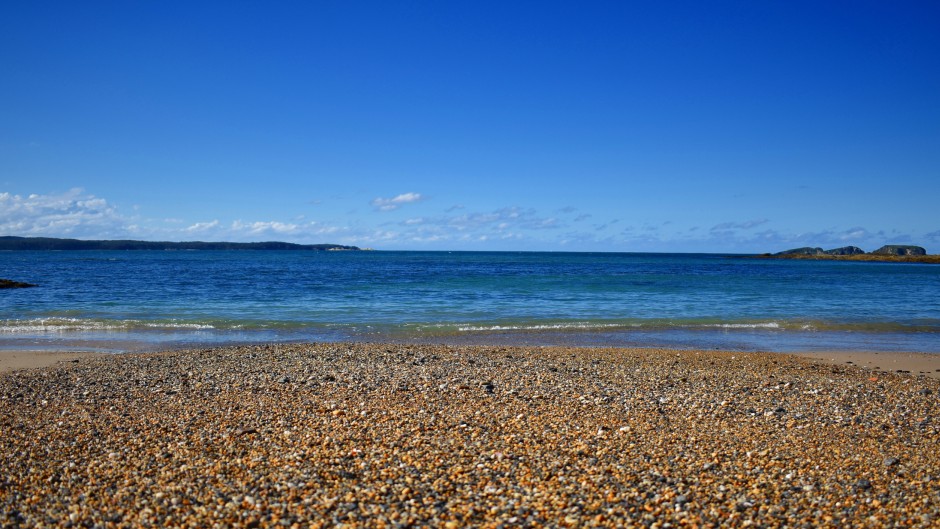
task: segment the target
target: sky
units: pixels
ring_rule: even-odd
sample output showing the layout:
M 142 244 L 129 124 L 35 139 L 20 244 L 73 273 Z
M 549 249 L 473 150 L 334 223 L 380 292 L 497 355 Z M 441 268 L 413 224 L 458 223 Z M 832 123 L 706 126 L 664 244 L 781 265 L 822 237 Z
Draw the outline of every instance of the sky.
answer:
M 940 253 L 940 3 L 864 1 L 463 2 L 412 1 L 264 2 L 70 2 L 8 0 L 0 5 L 0 235 L 103 239 L 268 241 L 348 244 L 387 250 L 533 250 L 546 251 L 771 252 L 802 246 L 875 248 L 888 243 L 914 243 Z

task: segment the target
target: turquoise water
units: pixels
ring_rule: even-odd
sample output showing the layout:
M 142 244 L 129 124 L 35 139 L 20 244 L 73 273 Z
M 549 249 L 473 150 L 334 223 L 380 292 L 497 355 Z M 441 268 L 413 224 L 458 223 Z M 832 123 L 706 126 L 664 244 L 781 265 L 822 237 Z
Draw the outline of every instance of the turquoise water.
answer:
M 40 284 L 40 288 L 0 291 L 0 348 L 73 348 L 127 350 L 262 341 L 369 341 L 660 346 L 754 350 L 864 350 L 940 352 L 940 265 L 756 259 L 746 257 L 704 254 L 537 253 L 472 252 L 84 251 L 80 252 L 0 252 L 0 277 Z

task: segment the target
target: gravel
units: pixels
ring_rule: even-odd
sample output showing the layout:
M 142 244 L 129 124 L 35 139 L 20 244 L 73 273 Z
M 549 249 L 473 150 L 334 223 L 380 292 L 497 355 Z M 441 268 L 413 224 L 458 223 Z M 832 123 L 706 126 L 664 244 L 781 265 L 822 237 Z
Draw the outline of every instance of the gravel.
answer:
M 670 350 L 470 347 L 330 343 L 251 346 L 104 357 L 0 375 L 0 525 L 7 527 L 404 527 L 422 525 L 441 527 L 627 526 L 650 527 L 834 527 L 930 526 L 940 520 L 940 428 L 938 399 L 922 397 L 940 389 L 937 380 L 890 372 L 874 380 L 859 367 L 822 365 L 787 355 Z

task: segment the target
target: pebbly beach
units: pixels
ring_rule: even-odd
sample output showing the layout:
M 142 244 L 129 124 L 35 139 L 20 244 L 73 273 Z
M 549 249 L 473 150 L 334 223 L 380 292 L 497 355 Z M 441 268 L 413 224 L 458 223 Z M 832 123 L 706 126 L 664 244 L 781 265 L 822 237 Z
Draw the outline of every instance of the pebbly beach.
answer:
M 846 527 L 936 526 L 940 521 L 940 381 L 915 372 L 873 370 L 856 364 L 835 364 L 786 354 L 672 350 L 321 343 L 243 346 L 158 353 L 74 356 L 49 366 L 0 373 L 0 455 L 5 466 L 0 482 L 0 527 L 538 527 Z

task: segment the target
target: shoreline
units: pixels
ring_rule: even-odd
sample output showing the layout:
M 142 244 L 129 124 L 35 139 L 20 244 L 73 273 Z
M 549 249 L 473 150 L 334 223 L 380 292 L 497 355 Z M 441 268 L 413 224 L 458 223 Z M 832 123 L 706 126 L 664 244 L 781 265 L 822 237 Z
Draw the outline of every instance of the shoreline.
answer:
M 0 525 L 36 526 L 53 519 L 74 525 L 288 527 L 427 525 L 445 527 L 648 525 L 653 522 L 675 526 L 930 526 L 940 520 L 940 508 L 933 491 L 940 474 L 939 382 L 931 378 L 889 371 L 876 375 L 856 364 L 829 365 L 797 355 L 662 349 L 408 345 L 340 342 L 260 345 L 82 357 L 79 361 L 0 374 L 0 423 L 6 432 L 0 453 L 7 469 L 0 493 Z
M 806 358 L 830 365 L 853 365 L 878 373 L 900 373 L 926 377 L 940 380 L 940 354 L 917 352 L 854 351 L 835 350 L 831 351 L 722 351 L 730 354 L 762 353 Z M 192 349 L 193 346 L 180 346 L 161 349 L 157 347 L 125 351 L 109 348 L 109 352 L 95 351 L 79 351 L 65 347 L 54 350 L 0 350 L 0 373 L 16 370 L 42 368 L 65 362 L 77 362 L 84 358 L 132 354 L 157 353 L 170 353 Z M 576 345 L 505 343 L 496 342 L 489 345 L 477 342 L 455 343 L 435 343 L 423 341 L 388 342 L 397 345 L 461 347 L 488 347 L 492 348 L 507 347 L 568 347 L 580 349 L 601 349 L 690 351 L 694 349 L 647 346 L 638 347 L 597 345 Z M 302 342 L 292 342 L 278 343 L 242 343 L 215 345 L 201 344 L 198 349 L 226 349 L 234 347 L 276 345 L 291 346 Z M 336 344 L 357 343 L 362 342 L 327 342 Z M 106 347 L 107 342 L 99 342 L 97 346 Z

